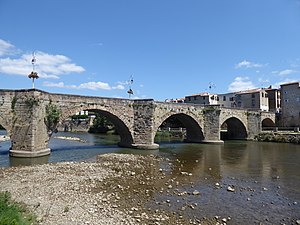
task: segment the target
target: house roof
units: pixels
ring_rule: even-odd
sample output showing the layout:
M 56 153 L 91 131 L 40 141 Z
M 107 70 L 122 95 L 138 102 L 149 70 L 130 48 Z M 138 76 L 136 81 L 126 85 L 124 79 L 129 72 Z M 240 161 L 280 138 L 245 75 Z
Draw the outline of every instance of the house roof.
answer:
M 263 88 L 255 88 L 257 89 L 253 89 L 242 91 L 236 92 L 236 94 L 245 94 L 256 93 L 261 91 L 265 91 L 267 89 Z
M 291 82 L 289 83 L 281 84 L 280 86 L 293 85 L 298 84 L 300 87 L 300 82 Z
M 211 94 L 207 92 L 203 92 L 203 93 L 196 94 L 185 96 L 186 97 L 192 97 L 201 96 L 205 96 L 216 95 L 218 94 Z

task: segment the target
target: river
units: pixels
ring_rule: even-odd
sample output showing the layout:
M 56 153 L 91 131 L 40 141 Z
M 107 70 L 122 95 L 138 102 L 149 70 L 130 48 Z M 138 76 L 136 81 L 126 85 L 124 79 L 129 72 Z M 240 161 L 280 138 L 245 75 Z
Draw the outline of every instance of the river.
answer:
M 224 145 L 194 144 L 167 142 L 160 142 L 160 149 L 152 151 L 142 151 L 123 148 L 119 148 L 117 144 L 119 137 L 114 135 L 104 135 L 84 133 L 65 133 L 56 133 L 50 140 L 49 146 L 52 150 L 52 155 L 33 159 L 27 159 L 9 158 L 8 153 L 10 141 L 0 142 L 0 166 L 4 167 L 66 161 L 95 161 L 97 154 L 112 153 L 154 154 L 167 159 L 171 164 L 161 165 L 167 175 L 180 182 L 177 192 L 182 192 L 186 191 L 191 193 L 195 190 L 200 192 L 200 197 L 191 195 L 183 201 L 181 196 L 156 193 L 154 197 L 155 201 L 149 203 L 148 207 L 174 211 L 191 218 L 195 215 L 218 216 L 226 218 L 230 217 L 233 224 L 252 224 L 256 223 L 271 224 L 294 224 L 300 216 L 300 146 L 295 144 L 242 141 L 226 141 Z M 58 136 L 80 137 L 84 142 L 57 139 Z M 173 205 L 162 204 L 170 201 L 177 203 Z M 185 177 L 181 174 L 190 174 Z M 228 187 L 235 189 L 230 191 Z

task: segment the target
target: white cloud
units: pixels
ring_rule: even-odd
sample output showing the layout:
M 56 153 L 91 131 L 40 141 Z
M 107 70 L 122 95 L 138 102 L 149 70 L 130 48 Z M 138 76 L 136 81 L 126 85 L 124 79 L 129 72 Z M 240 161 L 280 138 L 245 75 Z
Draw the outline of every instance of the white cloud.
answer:
M 124 90 L 125 88 L 123 85 L 119 84 L 116 86 L 112 87 L 112 89 Z
M 239 63 L 235 65 L 235 67 L 236 69 L 241 68 L 257 68 L 265 66 L 262 64 L 255 63 L 245 60 L 244 60 Z
M 299 71 L 288 69 L 284 70 L 280 71 L 279 70 L 278 75 L 282 76 L 291 75 L 289 74 L 299 73 Z
M 65 85 L 64 82 L 52 83 L 54 82 L 44 82 L 43 85 L 49 87 L 54 87 L 70 89 L 80 89 L 99 90 L 115 90 L 115 89 L 119 90 L 123 90 L 125 89 L 124 86 L 120 85 L 115 86 L 111 86 L 107 83 L 101 82 L 91 82 L 83 83 L 79 85 Z
M 273 85 L 271 85 L 275 88 L 280 88 L 280 85 L 287 83 L 298 82 L 299 82 L 299 81 L 292 79 L 287 78 L 287 79 L 284 80 L 276 83 Z
M 260 79 L 257 80 L 261 83 L 269 83 L 270 82 L 269 79 L 258 78 Z
M 234 81 L 229 85 L 228 90 L 228 91 L 233 92 L 241 91 L 244 90 L 253 89 L 255 88 L 254 84 L 250 81 L 248 77 L 236 77 Z
M 0 39 L 0 56 L 11 55 L 17 54 L 19 51 L 16 47 L 8 42 L 4 41 L 5 40 Z
M 84 83 L 79 85 L 77 88 L 80 89 L 85 89 L 96 90 L 100 89 L 105 90 L 110 90 L 112 89 L 108 83 L 100 82 L 87 82 L 89 83 Z
M 80 73 L 85 71 L 84 68 L 73 63 L 71 63 L 71 60 L 67 57 L 63 55 L 53 55 L 39 51 L 35 53 L 36 61 L 36 66 L 35 68 L 41 78 L 58 78 L 62 75 L 72 73 Z M 27 76 L 32 70 L 31 60 L 32 58 L 32 54 L 24 54 L 17 58 L 9 58 L 11 57 L 4 58 L 0 58 L 0 73 L 10 74 L 15 75 L 20 75 Z

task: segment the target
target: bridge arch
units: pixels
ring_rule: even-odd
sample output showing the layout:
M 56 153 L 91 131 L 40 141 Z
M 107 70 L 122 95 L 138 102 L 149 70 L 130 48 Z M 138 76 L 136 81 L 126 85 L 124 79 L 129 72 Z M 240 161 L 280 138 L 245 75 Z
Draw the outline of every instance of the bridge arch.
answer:
M 62 109 L 62 114 L 60 119 L 60 123 L 61 122 L 73 115 L 74 115 L 78 112 L 84 111 L 95 112 L 96 112 L 105 117 L 112 123 L 113 123 L 117 132 L 120 136 L 120 139 L 119 146 L 126 147 L 132 147 L 133 141 L 133 136 L 130 130 L 131 124 L 131 120 L 127 118 L 127 121 L 123 114 L 117 112 L 112 110 L 107 109 L 104 107 L 95 107 L 91 108 L 86 106 L 80 106 L 82 107 L 77 107 L 70 109 L 71 108 L 66 109 Z
M 159 119 L 155 124 L 153 131 L 155 132 L 153 136 L 154 138 L 156 134 L 158 129 L 162 124 L 162 123 L 168 119 L 173 118 L 179 120 L 182 125 L 186 128 L 186 137 L 185 141 L 188 142 L 200 142 L 204 140 L 205 138 L 202 129 L 201 125 L 198 122 L 193 114 L 189 113 L 176 113 L 172 112 L 174 113 L 167 113 L 159 118 Z
M 8 124 L 4 118 L 0 115 L 0 124 L 6 131 L 8 136 L 9 134 L 10 136 L 11 128 L 12 130 L 11 125 Z
M 275 127 L 275 123 L 272 119 L 268 118 L 264 118 L 262 121 L 262 128 L 267 127 Z
M 245 125 L 240 118 L 233 116 L 226 118 L 221 124 L 221 139 L 240 140 L 242 140 L 247 139 L 248 135 L 247 134 L 247 130 Z

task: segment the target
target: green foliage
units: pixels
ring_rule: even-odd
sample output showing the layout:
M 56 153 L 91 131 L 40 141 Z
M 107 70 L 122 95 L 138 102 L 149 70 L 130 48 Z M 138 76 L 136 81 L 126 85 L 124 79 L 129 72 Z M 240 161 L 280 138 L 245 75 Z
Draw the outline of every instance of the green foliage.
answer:
M 69 206 L 65 206 L 64 211 L 64 213 L 66 213 L 70 211 L 70 210 Z
M 104 116 L 100 114 L 96 113 L 95 116 L 96 116 L 93 122 L 93 125 L 90 127 L 89 132 L 92 133 L 106 133 L 111 130 L 114 130 L 114 124 Z
M 36 220 L 35 216 L 28 212 L 24 206 L 18 203 L 16 203 L 11 200 L 11 196 L 10 193 L 6 192 L 1 192 L 0 195 L 0 225 L 23 225 L 36 224 Z
M 35 106 L 38 106 L 39 100 L 32 98 L 27 99 L 25 100 L 25 104 L 31 109 Z
M 16 96 L 15 98 L 14 96 L 11 103 L 11 109 L 14 111 L 17 100 Z
M 57 131 L 56 130 L 56 127 L 59 121 L 60 116 L 60 112 L 56 105 L 54 105 L 50 102 L 46 107 L 46 115 L 44 120 L 48 130 L 50 136 L 53 132 Z
M 300 144 L 300 135 L 283 134 L 277 133 L 267 132 L 266 132 L 258 134 L 255 138 L 256 140 L 266 142 L 272 142 L 289 143 Z
M 96 117 L 93 122 L 93 125 L 90 127 L 94 128 L 105 127 L 113 126 L 113 122 L 112 124 L 106 117 L 101 115 L 97 113 L 96 114 L 95 113 Z

